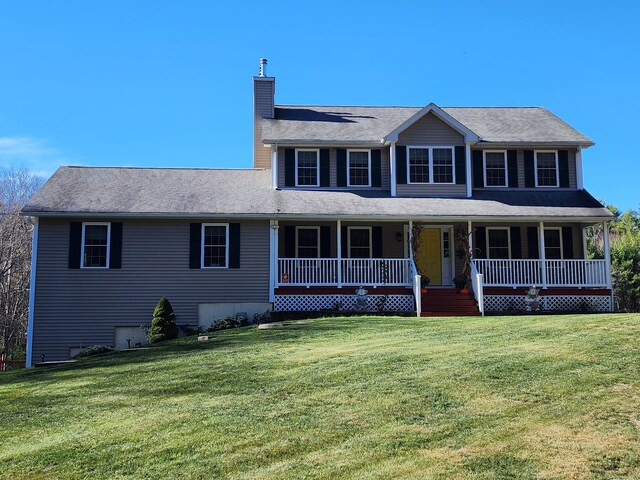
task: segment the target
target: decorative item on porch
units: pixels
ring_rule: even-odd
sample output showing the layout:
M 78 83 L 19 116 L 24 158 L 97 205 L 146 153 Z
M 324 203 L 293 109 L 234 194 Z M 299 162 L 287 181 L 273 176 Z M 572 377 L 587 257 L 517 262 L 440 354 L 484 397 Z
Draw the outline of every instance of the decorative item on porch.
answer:
M 361 286 L 355 290 L 356 298 L 356 309 L 361 310 L 366 310 L 367 306 L 368 290 L 367 290 Z
M 456 246 L 456 250 L 458 257 L 462 259 L 462 268 L 461 273 L 455 276 L 453 280 L 454 285 L 458 288 L 460 293 L 468 294 L 471 286 L 471 268 L 472 254 L 470 246 L 470 237 L 472 233 L 467 231 L 467 226 L 462 224 L 458 224 L 454 226 L 454 231 Z
M 527 292 L 524 299 L 526 305 L 529 311 L 540 311 L 541 309 L 539 291 L 534 284 Z
M 281 283 L 289 283 L 289 274 L 287 273 L 282 273 L 281 279 Z
M 426 275 L 421 275 L 421 292 L 423 295 L 427 293 L 427 287 L 430 283 L 430 278 Z

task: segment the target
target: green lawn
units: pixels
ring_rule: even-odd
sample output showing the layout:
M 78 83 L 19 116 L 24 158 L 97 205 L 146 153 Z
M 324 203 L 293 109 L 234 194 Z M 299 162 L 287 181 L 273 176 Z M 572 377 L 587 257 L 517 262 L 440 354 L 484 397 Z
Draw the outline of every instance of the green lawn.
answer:
M 117 353 L 86 359 L 69 366 L 0 374 L 0 478 L 206 478 L 269 479 L 342 478 L 346 479 L 429 478 L 455 479 L 566 478 L 640 478 L 640 315 L 611 315 L 462 318 L 337 318 L 289 322 L 284 330 L 259 331 L 249 328 L 216 333 L 213 341 L 199 342 L 190 337 L 137 353 Z

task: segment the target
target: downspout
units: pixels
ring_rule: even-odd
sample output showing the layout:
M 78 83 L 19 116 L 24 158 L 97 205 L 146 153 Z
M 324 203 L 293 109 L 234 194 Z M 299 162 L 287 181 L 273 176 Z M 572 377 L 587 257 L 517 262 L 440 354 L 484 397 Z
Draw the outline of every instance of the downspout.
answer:
M 32 237 L 32 249 L 31 266 L 29 292 L 29 299 L 28 320 L 27 335 L 26 358 L 26 368 L 32 368 L 33 344 L 34 320 L 35 297 L 36 281 L 37 251 L 38 247 L 39 223 L 39 218 L 34 216 L 34 227 Z

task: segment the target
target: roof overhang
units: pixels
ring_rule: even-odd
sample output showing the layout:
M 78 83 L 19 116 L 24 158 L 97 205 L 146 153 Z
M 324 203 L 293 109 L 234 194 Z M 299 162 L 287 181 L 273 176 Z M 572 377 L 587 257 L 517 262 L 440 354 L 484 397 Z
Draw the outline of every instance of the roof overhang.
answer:
M 428 114 L 432 113 L 455 130 L 464 136 L 466 142 L 475 143 L 480 141 L 480 137 L 457 120 L 433 103 L 430 103 L 423 108 L 389 133 L 382 140 L 384 143 L 397 141 L 399 134 Z

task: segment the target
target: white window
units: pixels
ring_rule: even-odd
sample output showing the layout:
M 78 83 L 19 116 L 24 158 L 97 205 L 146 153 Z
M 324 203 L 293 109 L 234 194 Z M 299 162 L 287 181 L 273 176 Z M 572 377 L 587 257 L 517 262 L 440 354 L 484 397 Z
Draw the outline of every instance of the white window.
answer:
M 319 258 L 320 254 L 320 227 L 314 226 L 312 227 L 296 227 L 296 232 L 297 258 Z
M 319 186 L 319 180 L 320 176 L 319 171 L 319 149 L 296 149 L 296 186 L 311 186 L 315 187 Z
M 371 227 L 348 227 L 348 235 L 349 257 L 352 258 L 371 258 L 372 250 L 372 231 Z
M 454 147 L 434 147 L 408 146 L 407 164 L 408 172 L 408 183 L 419 183 L 450 184 L 455 183 L 454 160 L 455 162 Z
M 109 264 L 110 246 L 110 236 L 111 224 L 107 222 L 84 222 L 82 232 L 82 248 L 81 252 L 82 256 L 81 263 L 82 268 L 108 268 Z
M 228 252 L 229 248 L 228 241 L 228 224 L 224 223 L 204 223 L 202 226 L 202 257 L 201 264 L 202 268 L 226 268 L 228 265 Z
M 558 162 L 558 158 L 557 151 L 535 151 L 535 178 L 537 187 L 559 187 Z
M 487 241 L 487 257 L 491 259 L 507 259 L 511 258 L 510 237 L 510 231 L 508 227 L 489 227 L 486 229 Z
M 370 154 L 370 150 L 347 150 L 348 174 L 348 186 L 371 186 L 371 181 Z
M 508 186 L 508 177 L 506 151 L 483 151 L 484 159 L 484 187 L 504 187 Z
M 562 241 L 561 228 L 557 228 L 545 228 L 544 231 L 545 253 L 545 259 L 563 259 L 563 248 Z

